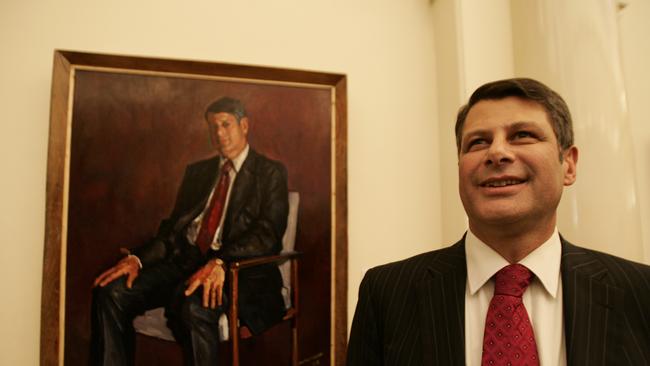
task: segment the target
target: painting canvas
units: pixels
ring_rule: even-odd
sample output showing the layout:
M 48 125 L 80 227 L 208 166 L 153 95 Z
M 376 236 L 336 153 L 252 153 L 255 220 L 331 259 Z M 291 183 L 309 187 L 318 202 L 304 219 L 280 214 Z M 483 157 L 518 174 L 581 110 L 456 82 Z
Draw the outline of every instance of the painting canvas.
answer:
M 295 249 L 301 253 L 299 277 L 300 285 L 299 359 L 304 365 L 342 364 L 346 337 L 346 264 L 347 242 L 346 205 L 345 80 L 343 75 L 214 63 L 103 55 L 58 51 L 55 55 L 48 171 L 47 213 L 43 286 L 41 364 L 87 365 L 89 355 L 91 291 L 93 279 L 121 257 L 119 248 L 136 246 L 156 234 L 160 221 L 170 214 L 186 165 L 215 155 L 204 114 L 207 106 L 221 97 L 234 97 L 244 103 L 249 121 L 248 141 L 252 149 L 285 165 L 288 175 L 288 189 L 300 195 L 295 243 Z M 289 328 L 279 325 L 241 345 L 242 364 L 257 364 L 256 357 L 263 357 L 267 364 L 288 365 Z M 178 349 L 150 337 L 138 336 L 136 354 L 139 363 L 178 364 Z M 228 360 L 228 348 L 220 345 L 224 360 Z

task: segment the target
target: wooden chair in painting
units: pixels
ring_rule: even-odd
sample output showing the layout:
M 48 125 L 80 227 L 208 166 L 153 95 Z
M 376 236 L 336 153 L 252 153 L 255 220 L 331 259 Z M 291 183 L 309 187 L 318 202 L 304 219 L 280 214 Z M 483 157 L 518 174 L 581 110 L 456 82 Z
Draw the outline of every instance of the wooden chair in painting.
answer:
M 283 237 L 283 251 L 277 255 L 259 257 L 228 263 L 230 297 L 231 301 L 227 313 L 223 314 L 219 321 L 219 331 L 220 341 L 231 341 L 231 357 L 233 366 L 239 366 L 239 348 L 240 340 L 254 337 L 246 325 L 240 325 L 238 317 L 238 291 L 239 271 L 246 268 L 272 263 L 278 263 L 283 282 L 282 294 L 285 302 L 286 312 L 282 320 L 290 322 L 291 328 L 291 366 L 298 366 L 298 354 L 299 349 L 297 329 L 298 330 L 299 298 L 298 263 L 300 253 L 294 251 L 299 201 L 299 194 L 295 192 L 289 192 L 289 211 L 287 227 Z M 136 331 L 141 334 L 169 341 L 175 340 L 170 329 L 166 325 L 166 320 L 163 307 L 147 311 L 143 315 L 136 317 L 133 323 Z

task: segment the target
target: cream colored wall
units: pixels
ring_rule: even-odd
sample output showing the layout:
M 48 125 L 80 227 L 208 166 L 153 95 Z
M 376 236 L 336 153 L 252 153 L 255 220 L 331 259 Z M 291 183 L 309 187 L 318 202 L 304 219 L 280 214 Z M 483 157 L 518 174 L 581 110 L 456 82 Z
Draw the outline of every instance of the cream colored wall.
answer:
M 625 1 L 629 5 L 618 13 L 620 42 L 624 79 L 627 92 L 627 100 L 629 115 L 629 121 L 633 137 L 637 175 L 638 198 L 641 216 L 641 226 L 644 245 L 644 253 L 645 263 L 650 263 L 650 126 L 647 115 L 647 101 L 650 94 L 650 72 L 648 68 L 650 64 L 650 44 L 646 38 L 650 33 L 650 23 L 646 20 L 650 19 L 650 2 L 646 0 Z
M 344 73 L 348 75 L 349 127 L 348 151 L 349 191 L 349 314 L 351 319 L 356 301 L 356 293 L 363 271 L 369 267 L 431 249 L 440 243 L 439 181 L 437 140 L 433 14 L 429 0 L 323 0 L 229 1 L 199 0 L 190 2 L 162 1 L 102 1 L 61 0 L 57 1 L 5 0 L 0 3 L 0 44 L 3 50 L 0 60 L 0 94 L 3 116 L 0 126 L 2 179 L 0 189 L 3 205 L 0 221 L 0 292 L 3 300 L 0 308 L 0 365 L 37 365 L 39 357 L 40 302 L 50 81 L 53 49 L 57 49 L 253 64 Z
M 463 59 L 463 46 L 462 32 L 457 31 L 462 25 L 461 9 L 460 2 L 453 0 L 437 0 L 434 5 L 434 32 L 436 36 L 436 68 L 438 95 L 438 118 L 439 138 L 438 147 L 440 154 L 440 168 L 441 176 L 440 189 L 442 244 L 454 243 L 466 229 L 466 217 L 458 193 L 457 161 L 454 132 L 455 116 L 458 108 L 463 102 L 465 98 L 465 88 L 464 84 L 465 70 Z
M 463 85 L 464 89 L 463 102 L 466 102 L 473 91 L 484 83 L 499 79 L 510 78 L 514 76 L 514 65 L 511 26 L 510 0 L 494 0 L 490 1 L 476 0 L 460 0 L 461 10 L 462 58 L 464 69 Z

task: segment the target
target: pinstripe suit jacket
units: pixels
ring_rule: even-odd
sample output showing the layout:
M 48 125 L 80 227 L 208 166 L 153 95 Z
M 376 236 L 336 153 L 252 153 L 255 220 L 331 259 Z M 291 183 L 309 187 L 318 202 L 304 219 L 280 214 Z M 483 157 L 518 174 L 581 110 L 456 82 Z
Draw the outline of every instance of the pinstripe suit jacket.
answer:
M 464 335 L 465 331 L 464 306 L 466 279 L 467 275 L 464 238 L 453 246 L 426 253 L 398 262 L 376 267 L 368 271 L 361 284 L 348 347 L 347 366 L 406 365 L 465 365 Z M 562 275 L 566 348 L 568 365 L 650 365 L 650 267 L 598 252 L 575 246 L 562 239 L 561 271 Z

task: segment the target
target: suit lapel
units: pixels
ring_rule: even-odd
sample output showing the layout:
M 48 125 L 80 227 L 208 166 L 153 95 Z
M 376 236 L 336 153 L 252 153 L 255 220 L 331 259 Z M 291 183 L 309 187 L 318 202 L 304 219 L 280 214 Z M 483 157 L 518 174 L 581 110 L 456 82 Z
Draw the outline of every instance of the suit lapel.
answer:
M 562 238 L 562 251 L 561 270 L 563 294 L 567 365 L 594 365 L 615 364 L 626 358 L 621 353 L 622 334 L 621 329 L 624 292 L 621 289 L 608 284 L 608 270 L 599 260 L 590 253 L 569 243 Z M 443 250 L 430 262 L 426 278 L 417 285 L 418 310 L 420 314 L 423 356 L 424 364 L 465 365 L 465 338 L 464 299 L 467 273 L 466 268 L 464 238 L 453 246 Z
M 464 238 L 454 245 L 439 252 L 429 265 L 427 277 L 417 285 L 418 308 L 420 312 L 423 356 L 424 364 L 429 365 L 465 365 L 465 339 L 464 298 L 467 273 L 466 268 Z
M 567 361 L 567 365 L 591 365 L 614 364 L 624 359 L 624 355 L 615 354 L 622 348 L 617 346 L 621 341 L 619 324 L 621 318 L 623 291 L 607 284 L 608 270 L 597 258 L 590 253 L 569 243 L 562 238 L 562 257 L 561 264 Z

